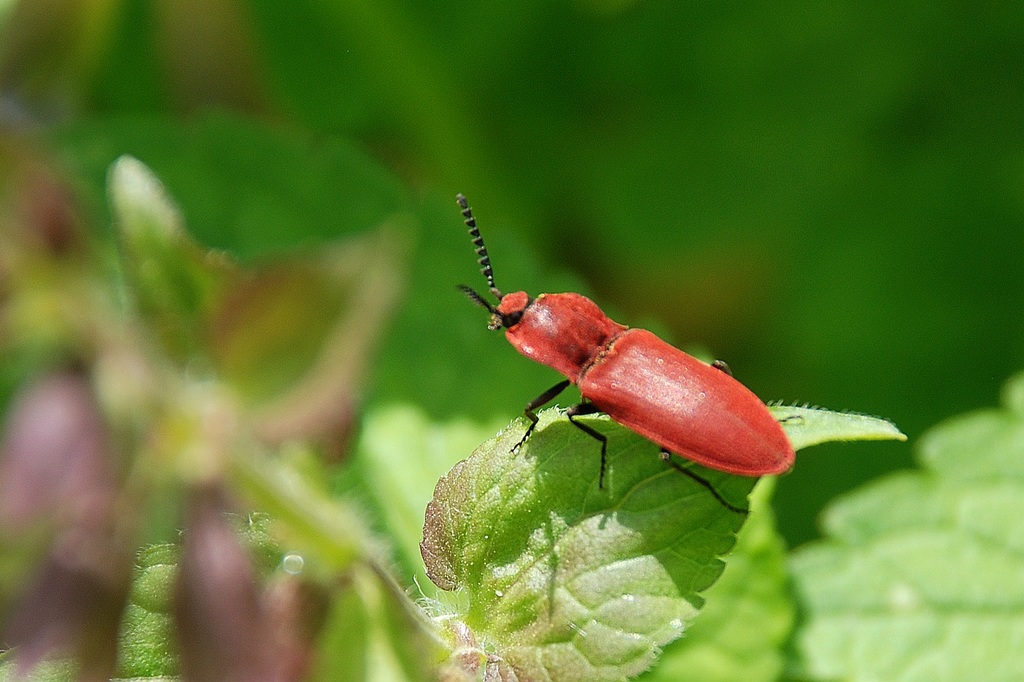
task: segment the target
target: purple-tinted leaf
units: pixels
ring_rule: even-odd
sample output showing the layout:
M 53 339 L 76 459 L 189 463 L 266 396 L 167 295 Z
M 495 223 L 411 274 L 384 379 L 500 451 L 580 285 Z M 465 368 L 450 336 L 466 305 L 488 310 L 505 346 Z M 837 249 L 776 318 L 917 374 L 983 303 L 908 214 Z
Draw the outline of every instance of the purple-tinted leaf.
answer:
M 314 660 L 316 640 L 328 615 L 330 595 L 319 585 L 291 576 L 282 576 L 271 583 L 265 594 L 265 606 L 272 633 L 275 662 L 281 680 L 306 680 Z
M 124 544 L 112 541 L 111 535 L 102 532 L 94 525 L 63 530 L 13 612 L 4 634 L 6 641 L 17 648 L 16 659 L 20 670 L 27 672 L 46 657 L 75 657 L 80 667 L 81 679 L 108 679 L 115 669 L 118 627 L 129 585 L 131 557 Z
M 16 236 L 28 246 L 47 254 L 58 255 L 69 253 L 82 244 L 83 236 L 73 199 L 68 188 L 53 172 L 25 158 L 24 177 L 16 178 L 14 185 L 16 210 L 15 222 Z
M 20 392 L 7 416 L 0 458 L 0 530 L 17 531 L 45 517 L 58 525 L 101 520 L 109 517 L 114 497 L 114 476 L 105 426 L 88 382 L 83 375 L 71 371 L 55 373 L 36 380 Z
M 206 488 L 198 490 L 191 502 L 175 596 L 175 612 L 183 676 L 186 680 L 218 682 L 255 682 L 281 679 L 275 668 L 275 657 L 271 646 L 272 634 L 260 596 L 252 563 L 225 515 L 225 506 L 217 489 Z

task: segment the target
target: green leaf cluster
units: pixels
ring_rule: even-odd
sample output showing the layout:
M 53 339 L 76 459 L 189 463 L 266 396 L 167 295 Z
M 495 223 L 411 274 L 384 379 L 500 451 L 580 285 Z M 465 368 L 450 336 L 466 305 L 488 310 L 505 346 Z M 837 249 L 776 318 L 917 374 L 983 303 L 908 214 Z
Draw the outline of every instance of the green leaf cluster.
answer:
M 918 449 L 921 469 L 888 476 L 831 504 L 822 522 L 828 538 L 797 550 L 791 559 L 794 581 L 807 615 L 796 642 L 807 674 L 812 679 L 886 680 L 1010 680 L 1024 677 L 1024 656 L 1018 644 L 1024 634 L 1024 535 L 1018 522 L 1024 501 L 1024 375 L 1015 376 L 1006 386 L 1003 407 L 970 413 L 948 420 L 922 437 Z
M 737 672 L 770 680 L 782 667 L 780 648 L 788 635 L 794 608 L 787 597 L 781 545 L 767 515 L 744 534 L 735 574 L 718 589 L 717 619 L 705 625 L 705 635 L 688 639 L 688 629 L 705 603 L 704 595 L 726 568 L 721 558 L 731 551 L 747 515 L 725 506 L 709 488 L 734 507 L 744 508 L 755 479 L 716 472 L 689 462 L 683 464 L 694 476 L 685 476 L 659 459 L 657 446 L 602 416 L 588 422 L 608 437 L 609 459 L 604 488 L 600 486 L 596 442 L 554 409 L 545 411 L 525 441 L 526 422 L 512 424 L 441 478 L 428 507 L 421 549 L 431 581 L 456 596 L 440 598 L 438 618 L 458 644 L 451 665 L 468 673 L 479 668 L 502 678 L 619 680 L 647 671 L 665 646 L 682 636 L 681 647 L 668 650 L 668 670 L 688 669 L 706 676 L 689 679 L 726 679 Z M 794 439 L 884 437 L 899 433 L 888 422 L 796 408 L 773 408 Z M 757 636 L 731 639 L 722 621 L 732 612 L 758 618 Z M 467 665 L 465 649 L 478 653 Z
M 276 627 L 298 628 L 306 673 L 323 678 L 420 680 L 429 676 L 617 680 L 648 672 L 664 651 L 665 665 L 646 674 L 726 679 L 736 674 L 770 680 L 780 672 L 794 611 L 782 562 L 783 546 L 772 527 L 766 484 L 747 513 L 755 479 L 713 471 L 679 460 L 688 476 L 660 461 L 657 446 L 600 415 L 585 420 L 608 437 L 607 471 L 601 483 L 597 443 L 553 408 L 542 412 L 535 429 L 519 419 L 498 432 L 466 421 L 435 425 L 420 408 L 398 405 L 369 412 L 358 440 L 347 440 L 367 361 L 398 289 L 394 229 L 375 226 L 345 242 L 256 264 L 239 264 L 196 243 L 160 180 L 136 158 L 122 157 L 109 168 L 109 191 L 124 298 L 108 297 L 116 286 L 94 271 L 94 308 L 79 311 L 64 343 L 93 349 L 87 361 L 127 474 L 120 506 L 141 496 L 158 500 L 118 533 L 159 538 L 168 509 L 193 507 L 211 489 L 259 512 L 235 525 L 257 581 L 257 613 L 276 614 Z M 181 674 L 190 653 L 171 644 L 188 640 L 180 609 L 187 571 L 217 568 L 218 562 L 187 560 L 188 547 L 164 541 L 140 552 L 121 622 L 117 675 L 148 679 Z M 807 408 L 770 407 L 796 447 L 831 441 L 903 437 L 886 421 Z M 15 297 L 32 295 L 31 262 L 13 281 Z M 731 631 L 743 619 L 757 620 L 759 628 Z M 136 373 L 124 374 L 128 357 L 136 363 Z M 407 590 L 419 586 L 421 599 L 410 600 Z M 711 598 L 707 620 L 696 618 Z M 348 453 L 345 467 L 329 463 Z

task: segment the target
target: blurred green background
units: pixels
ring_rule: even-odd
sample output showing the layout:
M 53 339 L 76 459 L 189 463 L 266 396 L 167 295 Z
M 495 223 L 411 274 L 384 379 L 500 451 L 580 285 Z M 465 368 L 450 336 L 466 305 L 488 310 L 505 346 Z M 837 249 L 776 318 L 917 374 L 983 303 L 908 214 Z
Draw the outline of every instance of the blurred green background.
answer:
M 99 231 L 109 230 L 102 192 L 106 166 L 122 153 L 135 154 L 164 180 L 199 240 L 250 261 L 368 229 L 395 211 L 410 213 L 418 226 L 405 237 L 406 297 L 375 365 L 369 403 L 413 402 L 435 418 L 511 416 L 558 377 L 520 357 L 486 327 L 486 316 L 454 290 L 455 283 L 483 285 L 452 198 L 460 191 L 469 195 L 490 248 L 500 288 L 534 292 L 581 289 L 622 323 L 650 327 L 677 344 L 728 360 L 736 376 L 766 400 L 806 403 L 890 417 L 912 437 L 947 415 L 994 403 L 1001 381 L 1024 364 L 1024 17 L 1017 5 L 926 2 L 741 3 L 605 0 L 499 3 L 384 0 L 0 0 L 0 211 L 22 211 L 37 166 L 56 167 L 75 190 L 81 219 Z M 777 489 L 780 528 L 793 545 L 815 536 L 815 516 L 827 500 L 885 471 L 910 465 L 912 442 L 821 447 L 805 452 Z M 6 369 L 5 382 L 14 384 L 21 370 Z

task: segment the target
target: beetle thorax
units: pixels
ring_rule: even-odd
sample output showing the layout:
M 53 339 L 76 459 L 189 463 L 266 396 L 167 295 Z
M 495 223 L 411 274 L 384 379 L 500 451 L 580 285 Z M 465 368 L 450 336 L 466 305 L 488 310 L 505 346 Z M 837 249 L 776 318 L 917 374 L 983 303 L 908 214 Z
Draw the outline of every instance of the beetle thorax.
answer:
M 573 293 L 543 294 L 531 301 L 524 292 L 517 292 L 503 297 L 497 310 L 504 316 L 520 315 L 520 320 L 506 329 L 506 336 L 510 343 L 525 356 L 553 368 L 574 382 L 578 380 L 581 374 L 607 347 L 610 342 L 627 327 L 610 320 L 589 298 Z

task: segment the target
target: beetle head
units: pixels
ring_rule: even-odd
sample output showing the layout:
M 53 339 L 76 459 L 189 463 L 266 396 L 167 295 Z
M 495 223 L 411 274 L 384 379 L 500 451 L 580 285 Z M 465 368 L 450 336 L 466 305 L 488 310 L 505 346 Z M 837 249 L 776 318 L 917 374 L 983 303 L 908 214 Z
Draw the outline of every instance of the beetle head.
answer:
M 524 291 L 518 291 L 503 297 L 498 301 L 498 305 L 494 305 L 481 296 L 475 291 L 465 285 L 459 285 L 459 291 L 465 294 L 472 301 L 490 313 L 490 320 L 486 328 L 493 332 L 502 328 L 514 327 L 522 316 L 522 312 L 530 302 L 529 297 Z
M 528 295 L 524 292 L 516 292 L 500 297 L 498 306 L 494 306 L 473 289 L 465 285 L 458 285 L 458 289 L 475 303 L 489 311 L 491 315 L 488 327 L 492 331 L 502 328 L 510 328 L 519 322 L 525 309 L 531 301 Z

